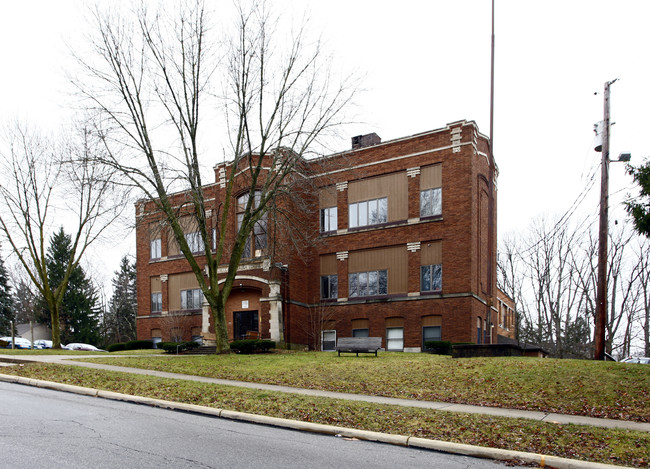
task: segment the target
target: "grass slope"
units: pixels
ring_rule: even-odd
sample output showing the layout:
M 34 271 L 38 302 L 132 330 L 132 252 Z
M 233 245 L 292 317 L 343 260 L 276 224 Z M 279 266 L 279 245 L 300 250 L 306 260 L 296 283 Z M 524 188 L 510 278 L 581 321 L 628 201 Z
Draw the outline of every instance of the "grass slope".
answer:
M 260 355 L 168 356 L 127 358 L 107 357 L 88 360 L 102 363 L 211 377 L 316 389 L 425 400 L 439 401 L 638 421 L 650 423 L 650 366 L 607 362 L 522 358 L 487 358 L 453 359 L 449 357 L 425 354 L 381 353 L 378 358 L 371 356 L 358 357 L 353 356 L 339 357 L 332 353 L 304 352 Z
M 261 391 L 202 383 L 95 370 L 54 364 L 28 364 L 2 369 L 4 373 L 168 400 L 265 415 L 388 433 L 413 436 L 490 447 L 532 452 L 584 460 L 637 467 L 648 467 L 648 449 L 650 445 L 650 433 L 547 423 L 525 420 L 417 409 Z M 187 360 L 167 360 L 167 364 L 178 366 Z M 251 357 L 252 362 L 257 358 L 267 361 L 267 357 Z M 356 364 L 365 365 L 370 362 L 364 361 Z M 212 360 L 213 365 L 221 362 Z

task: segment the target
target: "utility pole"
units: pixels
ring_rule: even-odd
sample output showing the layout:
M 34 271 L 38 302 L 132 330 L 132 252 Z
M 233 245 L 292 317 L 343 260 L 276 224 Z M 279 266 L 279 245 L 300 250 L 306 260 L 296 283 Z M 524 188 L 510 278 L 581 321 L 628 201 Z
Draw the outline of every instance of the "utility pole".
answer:
M 616 80 L 604 83 L 604 118 L 602 128 L 602 151 L 601 174 L 601 184 L 598 257 L 597 288 L 594 348 L 594 360 L 605 360 L 605 333 L 607 318 L 607 283 L 608 217 L 608 192 L 609 170 L 609 131 L 610 127 L 609 102 L 610 87 Z

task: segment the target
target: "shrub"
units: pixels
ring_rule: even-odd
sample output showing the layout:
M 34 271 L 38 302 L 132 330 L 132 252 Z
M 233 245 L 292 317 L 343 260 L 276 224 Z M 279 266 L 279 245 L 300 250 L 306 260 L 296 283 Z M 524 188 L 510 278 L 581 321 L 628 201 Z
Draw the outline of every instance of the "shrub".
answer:
M 448 341 L 426 341 L 424 345 L 426 350 L 427 351 L 434 354 L 447 355 L 452 355 L 452 343 Z
M 200 347 L 201 345 L 200 343 L 193 341 L 187 341 L 189 342 L 184 342 L 186 349 L 189 350 Z
M 238 352 L 236 353 L 247 354 L 267 352 L 271 349 L 275 347 L 275 342 L 270 340 L 256 339 L 249 339 L 245 340 L 239 340 L 233 341 L 230 345 L 231 350 Z
M 161 342 L 157 344 L 158 348 L 158 349 L 162 349 L 167 353 L 176 353 L 177 349 L 179 352 L 183 349 L 181 347 L 182 343 L 178 342 Z
M 125 343 L 126 350 L 152 349 L 154 348 L 154 343 L 150 340 L 133 340 Z
M 107 351 L 109 352 L 113 352 L 126 350 L 126 343 L 115 343 L 107 346 Z

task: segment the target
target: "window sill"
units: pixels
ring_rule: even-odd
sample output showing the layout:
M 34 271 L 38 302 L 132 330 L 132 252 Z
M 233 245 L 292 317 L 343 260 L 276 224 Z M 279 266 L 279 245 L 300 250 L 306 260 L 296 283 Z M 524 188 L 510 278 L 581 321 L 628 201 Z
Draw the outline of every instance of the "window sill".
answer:
M 421 216 L 420 217 L 420 221 L 433 221 L 437 220 L 442 219 L 442 214 L 437 214 L 439 215 Z
M 419 224 L 444 221 L 442 215 L 428 217 L 417 219 L 404 220 L 374 225 L 369 225 L 361 227 L 347 228 L 338 229 L 337 231 L 324 232 L 320 232 L 319 235 L 322 238 L 347 235 L 348 234 L 354 234 L 362 232 L 372 231 L 397 227 L 412 226 Z
M 440 290 L 422 291 L 420 293 L 421 296 L 442 295 L 442 289 L 438 289 Z
M 359 231 L 368 230 L 379 229 L 394 226 L 404 225 L 407 224 L 407 220 L 400 220 L 396 221 L 382 223 L 369 225 L 358 226 L 354 227 L 348 227 L 348 232 L 355 232 Z
M 384 295 L 362 296 L 350 296 L 348 297 L 348 301 L 372 301 L 377 300 L 388 299 L 394 297 L 400 296 L 401 295 L 397 295 L 383 294 Z

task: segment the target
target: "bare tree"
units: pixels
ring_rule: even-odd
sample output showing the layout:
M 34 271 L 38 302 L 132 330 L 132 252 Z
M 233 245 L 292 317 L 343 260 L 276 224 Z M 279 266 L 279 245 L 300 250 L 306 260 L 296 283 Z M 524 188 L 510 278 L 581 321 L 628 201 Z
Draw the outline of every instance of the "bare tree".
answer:
M 534 310 L 538 315 L 529 325 L 529 332 L 534 340 L 553 349 L 554 354 L 560 357 L 574 354 L 575 333 L 584 330 L 584 318 L 580 319 L 577 313 L 581 310 L 583 298 L 578 279 L 576 265 L 572 260 L 572 253 L 579 241 L 578 233 L 567 226 L 549 226 L 542 219 L 533 226 L 527 255 L 524 259 L 527 265 L 527 278 L 534 295 Z M 566 341 L 571 337 L 572 341 Z M 584 340 L 578 341 L 584 344 Z
M 6 147 L 1 153 L 3 181 L 0 187 L 0 230 L 29 279 L 46 302 L 51 313 L 53 348 L 60 348 L 60 306 L 70 278 L 86 250 L 119 215 L 119 211 L 123 204 L 113 204 L 114 199 L 110 195 L 110 174 L 91 164 L 91 155 L 97 148 L 87 132 L 81 130 L 81 135 L 57 144 L 17 125 L 8 131 Z M 62 281 L 57 285 L 52 285 L 49 280 L 45 245 L 53 223 L 59 223 L 64 215 L 72 234 L 71 254 Z
M 646 357 L 650 356 L 650 244 L 646 241 L 638 248 L 639 278 L 641 308 L 641 321 L 643 346 L 644 352 Z
M 502 242 L 498 259 L 499 287 L 515 299 L 521 322 L 521 339 L 545 345 L 555 355 L 561 357 L 589 357 L 595 315 L 597 240 L 592 231 L 580 229 L 589 219 L 575 226 L 570 220 L 551 224 L 539 219 L 530 227 L 526 240 L 508 238 Z M 643 242 L 635 248 L 634 239 L 642 239 L 624 226 L 610 232 L 608 268 L 608 315 L 606 327 L 606 345 L 608 353 L 621 357 L 628 355 L 640 343 L 646 345 L 649 332 L 648 275 L 649 271 L 647 243 Z
M 515 338 L 520 341 L 520 330 L 522 318 L 529 316 L 523 290 L 524 288 L 523 263 L 521 256 L 521 249 L 515 236 L 506 236 L 500 243 L 497 255 L 497 286 L 514 301 Z
M 78 57 L 87 74 L 75 82 L 80 91 L 97 113 L 97 131 L 105 143 L 108 156 L 100 162 L 122 172 L 123 183 L 137 187 L 162 215 L 189 264 L 212 311 L 218 352 L 229 351 L 225 313 L 225 306 L 243 254 L 253 232 L 270 232 L 269 224 L 281 219 L 291 222 L 294 218 L 286 200 L 297 200 L 299 182 L 307 181 L 301 171 L 303 162 L 317 144 L 342 122 L 342 110 L 351 98 L 353 90 L 345 81 L 336 86 L 329 70 L 329 63 L 318 42 L 309 41 L 305 25 L 298 29 L 280 28 L 264 2 L 252 2 L 249 6 L 238 5 L 234 33 L 229 39 L 220 41 L 213 37 L 209 15 L 202 0 L 189 0 L 176 11 L 164 10 L 152 12 L 141 6 L 130 15 L 119 16 L 97 9 L 94 14 L 96 36 L 91 39 L 96 54 L 92 57 Z M 215 130 L 201 124 L 206 106 L 209 111 L 222 110 L 226 119 L 228 146 L 226 152 L 232 159 L 226 179 L 226 195 L 215 210 L 207 201 L 199 163 L 202 153 L 201 138 Z M 204 249 L 197 255 L 188 244 L 179 218 L 192 216 Z M 235 240 L 228 239 L 230 214 L 236 209 L 233 196 L 244 191 L 249 195 L 240 208 Z M 222 79 L 223 99 L 209 102 L 217 79 Z M 219 283 L 217 268 L 227 265 L 224 281 Z M 205 277 L 197 256 L 204 257 L 209 275 Z M 216 250 L 212 253 L 213 229 L 216 234 Z M 212 228 L 208 214 L 215 215 L 216 223 Z M 288 31 L 294 33 L 287 38 L 281 35 Z
M 184 312 L 176 311 L 172 311 L 160 318 L 160 324 L 162 329 L 169 334 L 170 339 L 169 340 L 173 342 L 183 342 L 183 338 L 187 333 L 191 333 L 191 325 L 192 327 L 191 315 Z
M 634 235 L 623 228 L 615 233 L 610 233 L 607 283 L 609 311 L 607 316 L 605 345 L 607 352 L 611 354 L 618 352 L 621 356 L 629 354 L 632 327 L 637 312 L 639 296 L 637 281 L 640 274 L 639 270 L 640 264 L 638 263 L 634 266 L 629 266 L 628 257 L 629 246 Z M 616 340 L 623 331 L 623 340 Z
M 300 324 L 308 339 L 308 343 L 311 350 L 321 350 L 322 340 L 322 333 L 326 330 L 335 330 L 337 321 L 333 304 L 322 302 L 308 307 L 308 319 Z

